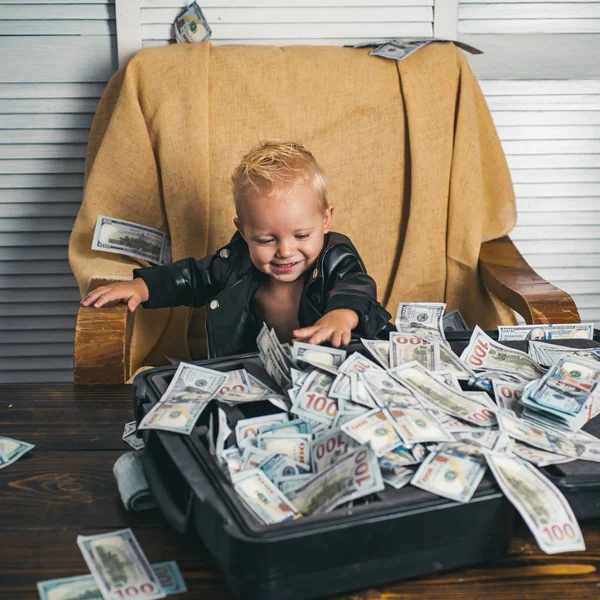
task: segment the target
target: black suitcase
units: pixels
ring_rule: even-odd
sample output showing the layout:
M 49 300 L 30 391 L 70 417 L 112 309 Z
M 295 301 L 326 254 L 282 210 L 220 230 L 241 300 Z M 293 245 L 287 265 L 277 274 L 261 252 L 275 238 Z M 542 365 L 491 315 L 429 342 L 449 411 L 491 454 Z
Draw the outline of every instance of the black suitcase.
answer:
M 569 503 L 578 521 L 600 517 L 600 463 L 585 461 L 574 461 L 574 462 L 544 467 L 540 469 L 561 491 Z M 600 347 L 600 330 L 594 329 L 593 340 L 546 340 L 547 343 L 581 348 Z M 460 354 L 468 344 L 470 337 L 470 332 L 450 332 L 445 335 L 455 351 Z M 600 415 L 585 425 L 582 429 L 593 435 L 600 438 Z M 527 352 L 527 341 L 501 342 L 508 346 Z M 498 331 L 486 331 L 489 336 L 497 340 L 498 336 Z
M 268 526 L 261 525 L 239 500 L 232 486 L 208 451 L 206 437 L 210 410 L 216 410 L 214 401 L 203 413 L 190 437 L 152 429 L 140 431 L 146 444 L 143 455 L 144 468 L 157 503 L 171 525 L 180 533 L 192 527 L 196 530 L 238 598 L 262 600 L 293 600 L 323 596 L 493 560 L 506 554 L 512 531 L 514 511 L 488 472 L 470 503 L 462 505 L 410 486 L 397 490 L 387 487 L 368 504 Z M 134 379 L 134 412 L 138 423 L 164 393 L 175 371 L 176 367 L 159 367 L 142 373 Z M 255 353 L 231 358 L 197 362 L 205 366 L 225 371 L 243 367 L 274 388 Z M 245 417 L 278 411 L 269 402 L 256 402 L 239 407 Z M 357 342 L 348 349 L 364 351 L 363 345 Z

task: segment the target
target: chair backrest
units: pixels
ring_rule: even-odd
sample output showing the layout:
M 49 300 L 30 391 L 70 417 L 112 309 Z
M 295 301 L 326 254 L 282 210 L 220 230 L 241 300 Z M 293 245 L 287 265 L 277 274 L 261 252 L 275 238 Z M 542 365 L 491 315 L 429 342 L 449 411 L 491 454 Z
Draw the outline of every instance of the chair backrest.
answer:
M 515 223 L 515 206 L 509 172 L 485 100 L 463 54 L 451 44 L 431 44 L 399 62 L 369 56 L 369 50 L 332 47 L 211 46 L 209 42 L 142 50 L 111 81 L 98 109 L 88 147 L 84 201 L 71 237 L 70 261 L 83 292 L 92 275 L 129 276 L 136 260 L 90 250 L 96 217 L 101 214 L 133 221 L 171 232 L 174 259 L 210 254 L 229 240 L 233 232 L 234 205 L 226 182 L 243 154 L 261 138 L 297 139 L 312 151 L 328 175 L 330 203 L 335 206 L 334 229 L 351 237 L 378 285 L 379 299 L 393 314 L 399 301 L 447 301 L 450 308 L 461 307 L 470 321 L 490 325 L 503 319 L 479 279 L 477 267 L 481 242 L 505 235 Z M 144 349 L 153 348 L 154 356 L 176 356 L 173 347 L 182 343 L 190 317 L 184 308 L 136 315 L 131 370 L 144 363 Z

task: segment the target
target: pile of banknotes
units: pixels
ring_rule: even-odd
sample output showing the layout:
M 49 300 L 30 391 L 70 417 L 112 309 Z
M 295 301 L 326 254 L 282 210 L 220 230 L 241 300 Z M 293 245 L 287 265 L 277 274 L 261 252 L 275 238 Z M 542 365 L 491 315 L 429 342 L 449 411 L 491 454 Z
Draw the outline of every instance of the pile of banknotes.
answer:
M 136 598 L 136 600 L 152 600 L 188 591 L 176 562 L 172 561 L 150 564 L 131 530 L 126 529 L 92 536 L 78 536 L 77 543 L 90 570 L 90 574 L 38 582 L 37 586 L 41 600 L 53 600 L 67 598 L 93 600 L 119 600 L 125 598 Z
M 446 340 L 446 332 L 467 328 L 459 312 L 446 315 L 444 303 L 400 303 L 395 321 L 396 329 L 387 340 L 363 340 L 361 353 L 303 343 L 282 344 L 265 324 L 256 339 L 261 362 L 273 383 L 268 385 L 242 368 L 226 373 L 182 362 L 164 395 L 140 423 L 139 429 L 159 429 L 190 435 L 203 411 L 209 409 L 207 446 L 243 504 L 260 523 L 268 525 L 377 501 L 385 485 L 399 490 L 408 484 L 460 503 L 470 502 L 488 468 L 505 494 L 522 515 L 543 551 L 550 553 L 585 549 L 584 542 L 574 514 L 559 489 L 538 468 L 580 459 L 600 462 L 600 440 L 580 428 L 600 411 L 600 361 L 577 355 L 568 348 L 553 355 L 555 362 L 548 370 L 527 353 L 507 346 L 475 327 L 467 348 L 457 357 Z M 500 335 L 512 340 L 592 338 L 593 324 L 506 327 Z M 246 418 L 236 418 L 230 408 L 260 401 Z

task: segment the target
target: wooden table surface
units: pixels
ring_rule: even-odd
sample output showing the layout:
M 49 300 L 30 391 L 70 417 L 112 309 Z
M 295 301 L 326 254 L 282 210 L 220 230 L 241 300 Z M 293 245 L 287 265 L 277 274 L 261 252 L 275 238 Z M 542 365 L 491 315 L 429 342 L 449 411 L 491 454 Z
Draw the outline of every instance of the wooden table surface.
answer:
M 150 562 L 177 560 L 189 590 L 183 597 L 202 600 L 232 599 L 231 594 L 205 548 L 195 535 L 182 536 L 171 530 L 158 510 L 130 514 L 123 509 L 112 472 L 113 464 L 120 455 L 131 450 L 121 439 L 124 423 L 132 420 L 131 386 L 76 386 L 68 384 L 40 385 L 0 385 L 0 434 L 35 444 L 35 448 L 14 464 L 0 470 L 0 600 L 23 600 L 38 598 L 36 581 L 85 574 L 89 572 L 76 543 L 77 534 L 90 535 L 131 526 Z M 535 541 L 522 523 L 517 525 L 508 556 L 499 561 L 344 595 L 345 600 L 413 600 L 466 599 L 470 600 L 600 598 L 600 519 L 582 523 L 587 551 L 549 556 L 539 550 Z

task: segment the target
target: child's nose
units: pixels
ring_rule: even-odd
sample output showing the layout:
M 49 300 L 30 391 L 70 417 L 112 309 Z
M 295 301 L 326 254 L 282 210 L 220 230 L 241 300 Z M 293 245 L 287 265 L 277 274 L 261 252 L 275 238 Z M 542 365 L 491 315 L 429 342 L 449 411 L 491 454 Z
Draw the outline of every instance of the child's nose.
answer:
M 287 242 L 283 242 L 279 244 L 278 251 L 279 257 L 285 258 L 294 256 L 295 252 L 295 249 L 292 243 Z

